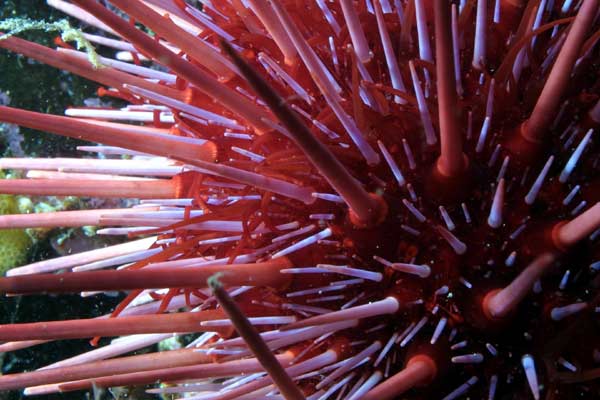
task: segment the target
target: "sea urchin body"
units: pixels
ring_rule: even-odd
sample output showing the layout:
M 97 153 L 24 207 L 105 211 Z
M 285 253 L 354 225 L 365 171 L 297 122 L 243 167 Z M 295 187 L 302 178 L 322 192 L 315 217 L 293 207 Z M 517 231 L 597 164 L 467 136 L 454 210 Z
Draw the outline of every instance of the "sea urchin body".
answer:
M 1 159 L 0 168 L 27 170 L 27 179 L 0 180 L 0 193 L 138 199 L 136 207 L 0 216 L 0 228 L 100 226 L 98 234 L 126 237 L 125 243 L 21 266 L 0 279 L 0 292 L 7 294 L 126 292 L 126 297 L 112 313 L 101 318 L 0 325 L 0 351 L 11 351 L 55 340 L 122 336 L 110 344 L 35 371 L 0 376 L 0 390 L 25 389 L 25 394 L 44 394 L 104 387 L 166 384 L 148 391 L 198 399 L 334 399 L 457 398 L 465 394 L 477 398 L 596 398 L 600 396 L 599 293 L 600 219 L 597 130 L 600 120 L 598 75 L 599 1 L 507 0 L 450 1 L 442 0 L 341 0 L 337 1 L 247 0 L 204 1 L 200 10 L 181 0 L 110 0 L 110 7 L 94 0 L 47 1 L 88 24 L 96 33 L 84 33 L 85 40 L 119 52 L 119 59 L 98 56 L 99 69 L 66 43 L 53 50 L 13 36 L 0 40 L 0 47 L 99 82 L 99 94 L 128 101 L 125 108 L 69 108 L 62 117 L 1 106 L 0 121 L 98 143 L 80 149 L 105 155 L 101 158 Z M 195 334 L 184 349 L 132 355 L 175 334 Z

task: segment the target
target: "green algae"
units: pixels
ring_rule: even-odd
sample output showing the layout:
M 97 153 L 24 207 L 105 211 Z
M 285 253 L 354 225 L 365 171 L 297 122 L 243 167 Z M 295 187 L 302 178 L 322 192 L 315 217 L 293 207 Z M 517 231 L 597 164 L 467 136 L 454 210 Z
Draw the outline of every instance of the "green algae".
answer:
M 96 96 L 97 84 L 84 78 L 57 69 L 0 48 L 0 91 L 5 93 L 12 99 L 9 106 L 52 114 L 62 114 L 68 106 L 85 104 L 86 99 Z M 104 314 L 120 301 L 120 297 L 112 298 L 101 296 L 85 298 L 75 295 L 50 296 L 0 297 L 0 324 L 62 319 L 95 317 Z M 57 341 L 10 353 L 0 354 L 0 374 L 32 370 L 55 361 L 88 351 L 92 348 L 86 340 Z M 20 128 L 20 134 L 25 138 L 21 145 L 25 157 L 68 157 L 76 154 L 75 146 L 89 143 L 74 139 L 61 137 L 43 132 Z M 65 18 L 64 14 L 47 6 L 44 0 L 0 0 L 0 20 L 11 18 L 27 18 L 51 23 Z M 56 257 L 57 253 L 49 239 L 62 231 L 56 230 L 39 240 L 32 240 L 26 259 L 23 264 Z M 44 206 L 39 200 L 26 197 L 14 196 L 6 204 L 14 211 L 15 203 L 21 213 L 40 211 Z M 20 37 L 45 46 L 54 47 L 53 39 L 58 34 L 31 30 L 20 33 Z M 43 400 L 85 400 L 95 398 L 93 393 L 80 393 L 46 395 Z M 20 400 L 28 398 L 18 391 L 0 391 L 0 400 Z M 0 139 L 0 156 L 15 156 L 4 142 Z M 110 392 L 96 398 L 103 400 L 116 398 Z M 51 207 L 58 206 L 51 201 L 43 200 Z M 78 26 L 77 20 L 69 19 L 72 26 Z M 21 231 L 20 235 L 27 234 Z
M 95 48 L 90 41 L 86 39 L 82 31 L 71 26 L 68 20 L 64 19 L 53 22 L 49 22 L 42 20 L 35 20 L 28 18 L 9 18 L 4 20 L 0 20 L 0 30 L 7 32 L 0 36 L 0 41 L 15 35 L 18 35 L 24 32 L 35 30 L 40 30 L 46 32 L 59 32 L 64 42 L 75 42 L 77 49 L 85 51 L 91 64 L 94 68 L 98 68 L 102 67 Z
M 27 261 L 33 242 L 30 236 L 23 229 L 9 229 L 5 230 L 0 230 L 0 275 L 4 275 L 10 269 L 23 264 Z M 15 214 L 19 214 L 18 201 L 16 196 L 8 195 L 0 195 L 0 215 Z M 0 179 L 2 175 L 0 172 Z

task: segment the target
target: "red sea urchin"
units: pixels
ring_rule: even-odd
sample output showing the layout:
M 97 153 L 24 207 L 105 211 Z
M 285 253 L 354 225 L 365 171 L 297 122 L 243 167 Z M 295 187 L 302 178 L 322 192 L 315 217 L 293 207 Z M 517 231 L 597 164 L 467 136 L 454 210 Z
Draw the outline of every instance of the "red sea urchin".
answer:
M 401 0 L 331 1 L 236 0 L 205 2 L 202 12 L 179 0 L 110 0 L 130 21 L 93 0 L 51 1 L 54 5 L 107 33 L 86 36 L 90 41 L 128 53 L 132 64 L 101 57 L 102 68 L 94 69 L 82 54 L 66 48 L 53 50 L 13 37 L 0 41 L 1 47 L 100 82 L 103 95 L 125 99 L 132 104 L 123 109 L 72 108 L 64 118 L 0 106 L 0 120 L 104 144 L 83 150 L 134 157 L 130 159 L 2 159 L 1 167 L 28 170 L 31 179 L 0 181 L 1 193 L 64 195 L 141 199 L 135 208 L 0 216 L 2 228 L 101 225 L 100 234 L 128 236 L 130 242 L 16 268 L 0 281 L 0 291 L 10 294 L 127 291 L 127 298 L 106 318 L 0 325 L 1 352 L 61 339 L 124 336 L 110 344 L 40 370 L 0 377 L 0 390 L 24 388 L 29 395 L 103 387 L 171 383 L 151 392 L 192 393 L 193 399 L 284 398 L 333 399 L 456 398 L 465 394 L 478 398 L 599 398 L 600 276 L 598 155 L 598 144 L 593 139 L 600 120 L 598 74 L 598 1 L 508 0 L 449 1 Z M 138 355 L 126 355 L 170 337 L 173 332 L 198 334 L 185 349 Z M 227 291 L 218 286 L 213 297 L 205 281 L 216 272 Z M 135 21 L 154 31 L 154 38 L 136 27 Z M 166 69 L 160 71 L 143 66 L 150 60 Z M 249 323 L 261 332 L 259 340 Z

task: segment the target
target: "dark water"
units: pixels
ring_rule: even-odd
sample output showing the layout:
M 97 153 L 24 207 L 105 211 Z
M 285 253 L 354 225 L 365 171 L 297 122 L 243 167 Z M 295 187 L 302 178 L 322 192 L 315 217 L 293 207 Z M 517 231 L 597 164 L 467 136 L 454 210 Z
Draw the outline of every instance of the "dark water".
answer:
M 83 100 L 94 95 L 98 85 L 84 79 L 29 60 L 24 57 L 0 49 L 0 91 L 6 93 L 11 99 L 10 106 L 36 111 L 62 115 L 65 108 L 70 105 L 83 104 Z M 0 324 L 46 320 L 91 317 L 103 314 L 114 306 L 117 300 L 104 297 L 95 297 L 84 299 L 78 296 L 49 297 L 45 296 L 30 296 L 21 298 L 0 298 Z M 47 364 L 92 349 L 85 339 L 80 341 L 61 341 L 38 346 L 0 356 L 0 371 L 4 374 L 31 370 Z M 74 154 L 76 146 L 82 142 L 22 128 L 20 132 L 24 137 L 22 147 L 26 155 L 47 156 L 66 156 Z M 0 0 L 0 19 L 16 17 L 28 17 L 33 19 L 51 21 L 65 18 L 62 14 L 49 8 L 44 0 Z M 36 244 L 30 251 L 30 262 L 58 256 L 50 245 L 49 240 L 61 232 L 53 232 L 46 241 Z M 24 38 L 51 47 L 54 34 L 38 32 L 27 32 L 20 36 Z M 81 393 L 58 396 L 26 397 L 33 399 L 83 399 L 91 396 Z M 0 393 L 0 400 L 16 400 L 24 397 L 18 392 Z M 8 150 L 7 144 L 0 139 L 0 156 L 6 155 Z

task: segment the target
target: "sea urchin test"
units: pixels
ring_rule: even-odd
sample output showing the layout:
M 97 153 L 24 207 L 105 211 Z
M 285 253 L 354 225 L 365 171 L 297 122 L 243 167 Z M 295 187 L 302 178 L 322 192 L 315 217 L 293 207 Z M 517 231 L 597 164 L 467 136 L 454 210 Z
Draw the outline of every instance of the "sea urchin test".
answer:
M 0 228 L 99 226 L 98 234 L 122 237 L 123 243 L 13 268 L 0 281 L 0 292 L 7 295 L 125 292 L 121 304 L 100 318 L 38 321 L 0 326 L 0 351 L 9 352 L 54 340 L 116 338 L 110 343 L 37 370 L 0 376 L 0 390 L 23 390 L 29 395 L 147 384 L 150 393 L 197 399 L 409 399 L 597 398 L 600 392 L 600 275 L 599 94 L 599 5 L 597 0 L 479 0 L 475 1 L 417 0 L 236 0 L 202 1 L 199 7 L 181 0 L 111 0 L 112 8 L 94 0 L 48 0 L 49 4 L 86 23 L 81 36 L 104 54 L 93 58 L 63 42 L 54 50 L 11 35 L 0 40 L 1 48 L 99 82 L 99 96 L 128 101 L 124 108 L 69 107 L 63 117 L 0 106 L 0 121 L 97 143 L 80 147 L 83 158 L 1 158 L 0 168 L 25 171 L 25 179 L 0 180 L 1 194 L 72 196 L 139 200 L 134 207 L 0 216 Z M 133 354 L 175 335 L 186 337 L 183 349 Z

